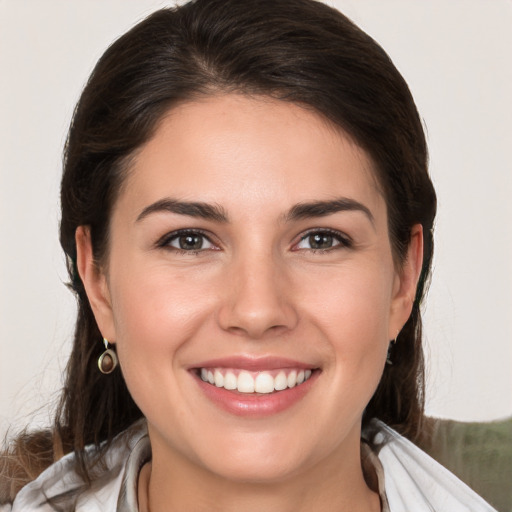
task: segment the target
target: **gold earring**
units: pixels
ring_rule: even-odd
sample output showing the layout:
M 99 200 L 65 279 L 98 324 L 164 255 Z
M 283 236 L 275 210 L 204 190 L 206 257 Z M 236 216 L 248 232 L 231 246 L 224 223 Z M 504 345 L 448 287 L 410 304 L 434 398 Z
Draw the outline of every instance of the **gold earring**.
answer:
M 106 350 L 102 353 L 98 359 L 98 367 L 101 373 L 105 374 L 109 374 L 113 372 L 118 365 L 118 359 L 116 354 L 114 350 L 108 347 L 109 343 L 107 339 L 103 337 L 103 342 Z

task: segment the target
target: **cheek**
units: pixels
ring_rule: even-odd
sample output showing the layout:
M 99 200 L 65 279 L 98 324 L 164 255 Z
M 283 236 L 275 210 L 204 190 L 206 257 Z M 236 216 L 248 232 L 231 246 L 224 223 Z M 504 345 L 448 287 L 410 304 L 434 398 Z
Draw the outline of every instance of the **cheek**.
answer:
M 185 344 L 211 321 L 214 298 L 211 287 L 204 279 L 186 279 L 178 272 L 171 272 L 163 266 L 147 267 L 133 265 L 131 270 L 120 272 L 112 278 L 111 292 L 119 358 L 127 381 L 133 373 L 138 380 L 144 379 L 144 374 L 152 376 L 161 370 L 163 378 L 172 378 L 172 374 L 169 370 L 178 367 L 180 362 L 180 349 Z
M 117 339 L 116 346 L 123 375 L 131 395 L 146 417 L 159 418 L 162 410 L 168 410 L 171 404 L 175 414 L 167 420 L 172 423 L 185 413 L 184 404 L 179 400 L 180 378 L 182 367 L 182 350 L 204 325 L 211 312 L 211 294 L 205 293 L 204 285 L 200 287 L 197 280 L 186 280 L 177 273 L 172 273 L 162 266 L 156 267 L 131 265 L 125 266 L 122 272 L 112 275 L 111 282 L 111 292 Z
M 183 273 L 166 270 L 165 265 L 144 267 L 139 265 L 133 265 L 132 270 L 120 272 L 113 281 L 112 290 L 112 300 L 118 338 L 118 343 L 122 343 L 126 340 L 131 339 L 137 332 L 137 337 L 146 333 L 148 337 L 161 333 L 156 339 L 164 338 L 168 341 L 176 338 L 175 334 L 185 334 L 195 323 L 198 317 L 210 308 L 212 300 L 211 287 L 205 279 L 185 277 Z
M 387 337 L 389 326 L 393 281 L 394 273 L 391 263 L 388 271 L 381 265 L 370 264 L 361 267 L 354 265 L 346 265 L 341 272 L 329 272 L 328 279 L 322 280 L 320 275 L 309 275 L 308 279 L 301 284 L 302 294 L 300 301 L 303 306 L 302 315 L 323 334 L 324 343 L 331 352 L 329 370 L 336 374 L 337 385 L 346 390 L 348 386 L 358 387 L 369 399 L 380 378 L 384 364 L 389 341 Z M 319 287 L 318 283 L 323 281 L 329 284 L 325 287 Z
M 386 337 L 388 320 L 390 315 L 393 280 L 394 273 L 383 266 L 374 264 L 354 265 L 345 265 L 341 270 L 333 270 L 327 269 L 323 272 L 309 273 L 305 275 L 298 287 L 301 291 L 296 294 L 301 296 L 300 302 L 312 315 L 318 322 L 333 333 L 351 333 L 350 339 L 343 339 L 339 341 L 350 345 L 350 340 L 358 338 L 362 344 L 373 343 L 376 337 Z

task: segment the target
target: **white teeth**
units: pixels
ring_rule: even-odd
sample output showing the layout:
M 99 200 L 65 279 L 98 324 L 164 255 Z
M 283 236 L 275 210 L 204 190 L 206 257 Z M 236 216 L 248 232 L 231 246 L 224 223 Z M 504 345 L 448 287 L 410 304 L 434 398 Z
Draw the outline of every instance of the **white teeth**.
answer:
M 289 386 L 288 385 L 286 374 L 282 371 L 275 377 L 274 387 L 276 391 L 280 391 L 285 389 Z
M 223 387 L 224 385 L 224 377 L 222 374 L 219 370 L 215 370 L 214 375 L 215 386 L 219 387 Z
M 254 390 L 258 393 L 272 393 L 274 390 L 274 378 L 268 373 L 263 372 L 258 374 L 255 380 Z
M 237 385 L 237 390 L 242 393 L 253 393 L 255 389 L 255 384 L 254 380 L 252 376 L 249 372 L 245 371 L 241 371 L 238 376 Z
M 203 381 L 227 390 L 236 390 L 241 393 L 253 393 L 268 394 L 276 391 L 280 391 L 300 385 L 311 377 L 313 370 L 292 370 L 287 374 L 287 370 L 282 370 L 273 377 L 271 373 L 266 371 L 252 372 L 242 370 L 236 375 L 237 370 L 225 370 L 217 368 L 207 369 L 202 367 L 200 371 L 200 376 Z
M 237 389 L 237 378 L 234 373 L 228 371 L 225 376 L 224 379 L 224 385 L 223 387 L 228 390 L 233 390 Z

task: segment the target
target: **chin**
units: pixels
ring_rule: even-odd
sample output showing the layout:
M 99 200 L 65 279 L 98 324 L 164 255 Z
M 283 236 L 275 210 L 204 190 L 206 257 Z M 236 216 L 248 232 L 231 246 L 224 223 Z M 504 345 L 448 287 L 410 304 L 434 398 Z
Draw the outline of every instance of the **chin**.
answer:
M 308 449 L 308 442 L 280 432 L 276 436 L 268 433 L 261 435 L 242 435 L 235 439 L 217 439 L 208 443 L 215 450 L 209 449 L 203 453 L 202 464 L 204 468 L 217 475 L 230 481 L 242 483 L 269 484 L 283 481 L 303 471 L 315 463 L 307 454 L 311 454 L 316 458 L 321 451 L 321 446 L 316 449 L 312 446 Z M 296 449 L 299 445 L 302 449 Z
M 211 472 L 229 481 L 244 484 L 270 484 L 282 482 L 298 473 L 303 465 L 299 461 L 295 461 L 272 458 L 264 460 L 263 457 L 255 457 L 251 459 L 241 459 L 236 456 L 229 456 L 221 461 L 216 461 L 215 464 L 208 467 Z

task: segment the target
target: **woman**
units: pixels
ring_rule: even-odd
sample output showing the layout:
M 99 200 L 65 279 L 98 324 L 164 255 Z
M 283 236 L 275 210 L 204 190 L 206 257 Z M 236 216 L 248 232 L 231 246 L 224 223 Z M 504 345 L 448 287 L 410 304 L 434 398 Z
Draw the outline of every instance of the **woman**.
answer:
M 156 12 L 114 43 L 100 59 L 79 101 L 68 137 L 62 186 L 61 239 L 79 306 L 73 350 L 54 432 L 19 440 L 6 471 L 8 510 L 281 510 L 493 510 L 488 505 L 399 434 L 416 441 L 422 433 L 423 387 L 420 304 L 431 264 L 435 194 L 427 172 L 427 151 L 421 123 L 407 85 L 381 48 L 338 12 L 310 0 L 203 0 Z

